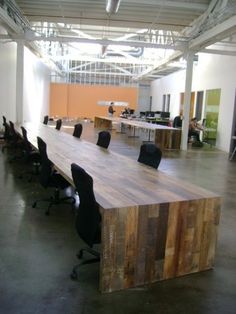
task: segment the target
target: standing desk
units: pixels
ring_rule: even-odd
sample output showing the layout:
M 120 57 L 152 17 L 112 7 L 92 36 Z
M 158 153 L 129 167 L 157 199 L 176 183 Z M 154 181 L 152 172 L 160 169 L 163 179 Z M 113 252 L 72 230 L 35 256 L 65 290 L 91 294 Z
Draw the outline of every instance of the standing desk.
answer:
M 60 173 L 72 184 L 71 163 L 75 162 L 85 169 L 93 178 L 95 196 L 100 208 L 102 220 L 101 254 L 99 284 L 100 292 L 109 292 L 137 286 L 201 271 L 213 268 L 220 212 L 220 197 L 204 189 L 169 176 L 162 172 L 141 164 L 135 161 L 63 132 L 42 124 L 37 126 L 25 122 L 24 126 L 27 130 L 29 141 L 36 147 L 36 136 L 40 136 L 47 144 L 48 156 Z
M 157 146 L 162 150 L 171 149 L 180 149 L 181 134 L 181 130 L 176 128 L 155 124 L 150 123 L 133 119 L 128 119 L 99 116 L 95 116 L 94 127 L 101 128 L 105 128 L 112 129 L 112 122 L 119 123 L 122 125 L 127 125 L 133 127 L 135 133 L 135 129 L 146 129 L 150 131 L 154 131 L 154 141 Z

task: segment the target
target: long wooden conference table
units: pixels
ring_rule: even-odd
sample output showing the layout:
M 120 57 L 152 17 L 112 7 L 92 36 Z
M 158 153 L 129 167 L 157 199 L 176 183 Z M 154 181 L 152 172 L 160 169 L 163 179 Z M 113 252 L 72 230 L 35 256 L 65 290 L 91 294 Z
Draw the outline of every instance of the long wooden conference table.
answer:
M 48 156 L 63 176 L 72 184 L 71 166 L 72 162 L 79 164 L 93 177 L 95 195 L 101 211 L 102 219 L 102 230 L 101 253 L 99 284 L 101 292 L 109 292 L 137 286 L 201 271 L 209 269 L 213 267 L 217 238 L 217 230 L 220 214 L 220 197 L 206 190 L 175 178 L 123 156 L 63 132 L 42 124 L 38 125 L 24 123 L 30 142 L 37 147 L 36 137 L 40 136 L 47 144 Z
M 157 146 L 162 150 L 175 149 L 180 150 L 181 134 L 181 130 L 177 128 L 170 127 L 162 125 L 154 124 L 143 121 L 141 121 L 134 119 L 127 119 L 115 117 L 95 116 L 94 125 L 95 128 L 105 128 L 112 129 L 112 123 L 120 124 L 121 128 L 126 125 L 132 127 L 135 133 L 135 129 L 144 129 L 148 130 L 149 134 L 148 140 L 150 140 L 150 131 L 154 131 L 154 141 Z

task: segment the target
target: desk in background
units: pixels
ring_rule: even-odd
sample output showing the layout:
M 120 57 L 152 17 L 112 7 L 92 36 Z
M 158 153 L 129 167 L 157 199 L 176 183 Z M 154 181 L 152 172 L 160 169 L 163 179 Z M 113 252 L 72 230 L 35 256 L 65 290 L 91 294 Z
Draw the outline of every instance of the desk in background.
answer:
M 95 116 L 94 127 L 101 128 L 105 128 L 112 129 L 112 123 L 120 124 L 129 126 L 133 128 L 135 133 L 135 129 L 147 129 L 150 133 L 150 131 L 154 131 L 154 141 L 157 146 L 162 150 L 171 149 L 180 149 L 181 134 L 181 130 L 176 128 L 164 126 L 136 120 L 128 119 L 116 118 L 100 116 Z
M 152 117 L 147 117 L 146 116 L 145 121 L 148 122 L 161 125 L 168 126 L 170 122 L 170 120 L 168 119 L 164 119 Z
M 102 148 L 86 141 L 76 138 L 71 135 L 42 124 L 37 126 L 26 122 L 24 126 L 28 132 L 29 141 L 37 147 L 37 136 L 41 137 L 47 144 L 48 156 L 60 173 L 72 184 L 71 163 L 75 162 L 85 169 L 94 179 L 94 192 L 102 214 L 102 239 L 99 284 L 101 292 L 109 292 L 137 286 L 201 271 L 213 268 L 220 212 L 220 197 L 211 192 L 188 183 L 166 175 L 162 172 L 136 162 L 126 157 Z M 18 131 L 22 133 L 18 126 Z

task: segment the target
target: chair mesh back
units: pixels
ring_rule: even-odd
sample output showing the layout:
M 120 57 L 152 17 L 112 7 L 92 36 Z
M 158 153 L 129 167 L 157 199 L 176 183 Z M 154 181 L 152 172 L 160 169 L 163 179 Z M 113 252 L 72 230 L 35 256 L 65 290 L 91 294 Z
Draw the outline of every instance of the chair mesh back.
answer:
M 76 138 L 80 138 L 82 133 L 83 128 L 82 124 L 79 123 L 75 125 L 74 128 L 73 136 L 78 137 Z
M 82 168 L 76 164 L 73 163 L 71 166 L 72 175 L 74 183 L 79 195 L 80 201 L 78 213 L 76 220 L 76 229 L 81 239 L 91 247 L 96 243 L 100 243 L 100 227 L 101 217 L 99 211 L 99 206 L 96 201 L 94 194 L 93 187 L 93 180 L 91 176 Z
M 110 142 L 111 136 L 111 134 L 107 131 L 101 131 L 100 133 L 99 131 L 97 145 L 102 147 L 104 148 L 108 148 Z
M 147 143 L 149 144 L 142 144 L 140 148 L 140 153 L 138 159 L 139 162 L 147 165 L 157 169 L 160 163 L 162 157 L 162 153 L 160 149 L 154 144 L 153 144 Z
M 59 118 L 56 122 L 56 130 L 60 130 L 62 125 L 62 120 L 60 119 Z

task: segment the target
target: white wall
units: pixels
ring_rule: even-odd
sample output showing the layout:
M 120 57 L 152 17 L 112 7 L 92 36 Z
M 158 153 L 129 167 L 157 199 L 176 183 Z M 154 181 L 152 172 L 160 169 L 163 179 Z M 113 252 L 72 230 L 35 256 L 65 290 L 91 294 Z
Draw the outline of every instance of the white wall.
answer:
M 185 86 L 185 71 L 178 71 L 180 72 L 175 72 L 174 74 L 164 77 L 161 79 L 153 81 L 151 85 L 152 104 L 152 110 L 155 111 L 162 111 L 162 107 L 163 97 L 164 94 L 169 94 L 171 95 L 170 100 L 170 107 L 171 117 L 172 119 L 177 115 L 179 114 L 180 98 L 180 92 L 184 92 Z
M 138 99 L 138 103 L 136 111 L 136 114 L 139 114 L 140 111 L 149 111 L 150 109 L 150 84 L 140 84 L 139 87 L 138 91 L 139 91 Z
M 48 67 L 28 49 L 26 47 L 24 50 L 24 79 L 23 106 L 24 104 L 23 113 L 23 120 L 26 121 L 37 122 L 43 120 L 43 116 L 49 114 L 49 100 L 50 78 L 50 71 Z
M 50 77 L 50 71 L 48 67 L 27 48 L 24 48 L 24 75 L 22 72 L 23 86 L 23 120 L 35 122 L 42 121 L 44 115 L 48 114 L 49 110 L 49 99 Z M 0 116 L 5 115 L 8 120 L 12 120 L 14 123 L 17 119 L 16 114 L 16 88 L 17 50 L 17 44 L 14 42 L 8 42 L 0 40 L 0 45 Z M 0 34 L 7 34 L 4 28 L 0 26 Z
M 216 146 L 222 150 L 228 152 L 230 148 L 234 107 L 234 103 L 236 84 L 235 74 L 236 72 L 236 59 L 235 57 L 204 54 L 199 54 L 198 64 L 194 65 L 193 74 L 192 91 L 197 91 L 221 88 L 221 95 L 219 112 L 218 129 Z M 153 98 L 153 110 L 161 110 L 162 106 L 162 94 L 171 94 L 171 98 L 170 109 L 172 118 L 179 113 L 180 97 L 180 93 L 184 92 L 185 84 L 185 71 L 180 71 L 156 81 L 152 82 L 151 89 L 151 94 Z
M 16 117 L 15 101 L 16 99 L 16 43 L 0 41 L 0 116 L 5 115 L 9 121 L 10 120 L 15 121 Z M 3 28 L 0 27 L 0 34 L 6 34 Z

